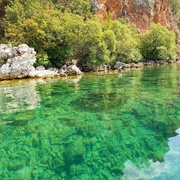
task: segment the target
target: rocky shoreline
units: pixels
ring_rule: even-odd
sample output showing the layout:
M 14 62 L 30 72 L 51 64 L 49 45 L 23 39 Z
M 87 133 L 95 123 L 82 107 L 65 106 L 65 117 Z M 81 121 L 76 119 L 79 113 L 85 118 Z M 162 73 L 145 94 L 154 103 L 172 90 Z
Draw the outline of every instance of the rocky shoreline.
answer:
M 18 79 L 27 78 L 45 78 L 61 76 L 78 75 L 82 74 L 83 72 L 94 71 L 96 72 L 101 71 L 111 71 L 109 70 L 121 71 L 124 69 L 142 68 L 148 66 L 156 66 L 165 64 L 169 64 L 179 62 L 177 61 L 171 61 L 165 62 L 161 60 L 162 61 L 152 61 L 133 63 L 128 63 L 128 64 L 121 62 L 111 63 L 107 65 L 102 65 L 95 67 L 91 67 L 86 64 L 81 65 L 79 69 L 76 65 L 77 64 L 65 65 L 60 68 L 61 69 L 54 68 L 50 68 L 46 70 L 43 66 L 39 66 L 35 68 L 33 65 L 35 63 L 36 59 L 36 53 L 33 48 L 31 48 L 27 45 L 26 44 L 22 44 L 16 47 L 13 47 L 9 44 L 0 44 L 0 80 Z
M 43 77 L 41 78 L 50 77 L 61 76 L 74 75 L 78 75 L 84 73 L 79 70 L 79 68 L 74 65 L 70 65 L 68 66 L 64 65 L 61 69 L 51 68 L 47 69 L 47 70 L 42 66 L 36 67 L 36 68 L 32 65 L 35 63 L 36 59 L 36 53 L 33 48 L 31 48 L 27 45 L 26 44 L 22 44 L 16 47 L 13 47 L 9 44 L 0 44 L 0 80 L 17 79 L 28 78 Z
M 130 69 L 141 68 L 151 66 L 157 66 L 166 64 L 170 64 L 179 62 L 178 58 L 177 61 L 173 61 L 171 60 L 166 62 L 162 60 L 156 61 L 147 61 L 135 63 L 130 63 L 116 62 L 115 64 L 103 65 L 98 66 L 93 69 L 93 71 L 101 71 L 112 70 L 116 70 L 120 71 L 124 69 Z

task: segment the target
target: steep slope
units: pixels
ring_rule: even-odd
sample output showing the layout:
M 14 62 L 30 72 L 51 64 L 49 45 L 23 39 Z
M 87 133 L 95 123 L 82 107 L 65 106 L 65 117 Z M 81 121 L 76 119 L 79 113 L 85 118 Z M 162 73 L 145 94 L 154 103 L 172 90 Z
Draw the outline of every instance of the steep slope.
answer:
M 170 0 L 99 0 L 95 1 L 91 0 L 93 4 L 93 10 L 96 15 L 100 17 L 107 18 L 109 13 L 111 13 L 114 19 L 125 17 L 129 23 L 135 23 L 141 32 L 142 32 L 146 31 L 149 27 L 151 22 L 159 23 L 164 26 L 170 29 L 176 30 L 177 28 L 177 23 L 171 9 Z
M 177 22 L 178 24 L 176 17 L 173 15 L 172 10 L 170 3 L 170 0 L 89 0 L 92 4 L 92 10 L 98 17 L 107 18 L 109 13 L 111 13 L 114 19 L 125 17 L 129 23 L 135 23 L 141 32 L 145 32 L 149 27 L 151 22 L 159 23 L 164 26 L 175 31 L 177 30 Z M 9 0 L 0 0 L 0 26 L 5 12 L 5 6 L 8 4 Z M 73 1 L 74 0 L 67 0 L 69 1 L 61 0 L 53 0 L 54 3 L 58 3 L 67 4 Z M 43 1 L 47 1 L 45 0 L 40 0 Z

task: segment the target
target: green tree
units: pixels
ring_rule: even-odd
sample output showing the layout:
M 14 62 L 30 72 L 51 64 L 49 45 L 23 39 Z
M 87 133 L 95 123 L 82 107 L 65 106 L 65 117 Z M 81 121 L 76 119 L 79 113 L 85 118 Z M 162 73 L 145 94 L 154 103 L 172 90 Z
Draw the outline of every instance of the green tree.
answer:
M 70 61 L 73 59 L 88 61 L 92 64 L 98 64 L 103 63 L 108 61 L 110 52 L 113 48 L 112 42 L 110 42 L 112 35 L 109 37 L 105 34 L 104 36 L 102 31 L 101 24 L 97 21 L 88 19 L 88 18 L 84 21 L 85 16 L 79 12 L 75 13 L 79 6 L 87 8 L 87 1 L 71 1 L 67 8 L 73 7 L 72 12 L 66 11 L 63 12 L 55 8 L 52 3 L 42 3 L 37 0 L 30 1 L 20 0 L 15 0 L 10 3 L 7 7 L 4 25 L 5 31 L 5 37 L 7 41 L 16 45 L 18 44 L 25 43 L 35 48 L 35 50 L 41 54 L 39 62 L 42 62 L 43 60 L 47 61 L 47 57 L 43 56 L 46 51 L 53 65 L 59 67 L 68 61 Z
M 63 0 L 59 1 L 53 1 L 53 3 L 55 3 L 57 8 L 63 12 L 68 12 L 76 14 L 81 16 L 85 19 L 84 20 L 91 17 L 92 16 L 91 9 L 91 4 L 89 0 Z
M 100 23 L 93 20 L 90 20 L 85 23 L 85 28 L 83 32 L 84 34 L 84 38 L 85 40 L 82 47 L 83 47 L 82 52 L 81 58 L 93 64 L 100 64 L 105 63 L 109 61 L 109 56 L 110 52 L 104 38 L 104 35 Z
M 174 60 L 176 56 L 176 49 L 175 36 L 174 32 L 170 31 L 164 27 L 159 24 L 152 24 L 151 27 L 151 29 L 142 36 L 141 48 L 141 52 L 143 56 L 144 59 L 149 60 L 159 60 L 157 59 L 166 60 L 170 60 L 170 59 Z
M 44 30 L 39 28 L 39 26 L 37 22 L 33 19 L 18 19 L 17 24 L 9 24 L 7 28 L 6 26 L 5 33 L 5 35 L 7 39 L 8 39 L 12 42 L 13 40 L 14 44 L 24 43 L 29 45 L 33 47 L 34 47 L 37 51 L 39 47 L 44 44 L 45 38 L 46 35 Z
M 85 18 L 87 18 L 91 17 L 92 13 L 91 12 L 91 2 L 90 4 L 89 0 L 73 0 L 70 5 L 69 8 L 71 12 L 79 15 Z
M 76 60 L 88 62 L 92 64 L 98 64 L 106 62 L 109 60 L 109 56 L 110 52 L 109 51 L 106 43 L 104 40 L 104 38 L 101 26 L 97 21 L 91 20 L 84 21 L 82 16 L 80 16 L 73 14 L 65 12 L 66 13 L 61 13 L 56 27 L 53 32 L 52 30 L 50 33 L 51 39 L 55 44 L 55 46 L 48 49 L 49 57 L 53 59 L 50 60 L 53 61 L 57 66 L 61 66 L 65 61 L 69 61 L 73 59 L 78 59 Z M 56 56 L 53 56 L 54 52 L 56 52 Z
M 105 42 L 107 46 L 107 48 L 110 52 L 112 56 L 114 52 L 115 54 L 117 42 L 116 39 L 116 37 L 113 31 L 111 30 L 107 30 L 103 32 L 103 39 Z
M 127 25 L 117 20 L 111 21 L 113 20 L 108 19 L 107 22 L 104 23 L 104 30 L 110 30 L 114 33 L 115 39 L 115 52 L 114 50 L 112 51 L 111 49 L 112 55 L 113 59 L 114 57 L 114 61 L 132 62 L 136 62 L 140 60 L 141 59 L 141 55 L 138 47 L 139 45 L 139 36 L 137 32 L 137 31 L 133 25 Z
M 48 39 L 51 43 L 51 45 L 47 50 L 50 60 L 52 61 L 54 65 L 59 67 L 63 65 L 65 62 L 70 60 L 76 57 L 79 51 L 81 51 L 81 47 L 84 39 L 83 38 L 82 34 L 83 34 L 84 23 L 83 18 L 77 15 L 66 12 L 63 13 L 59 12 L 59 15 L 54 18 L 51 26 L 49 26 L 48 37 Z
M 3 24 L 5 33 L 5 36 L 6 42 L 11 43 L 16 45 L 18 44 L 25 43 L 35 48 L 37 52 L 38 51 L 41 50 L 47 46 L 47 33 L 49 24 L 48 21 L 50 22 L 51 20 L 50 16 L 52 13 L 53 5 L 50 3 L 43 3 L 43 4 L 38 0 L 13 0 L 15 1 L 10 1 L 9 5 L 6 8 L 5 20 Z

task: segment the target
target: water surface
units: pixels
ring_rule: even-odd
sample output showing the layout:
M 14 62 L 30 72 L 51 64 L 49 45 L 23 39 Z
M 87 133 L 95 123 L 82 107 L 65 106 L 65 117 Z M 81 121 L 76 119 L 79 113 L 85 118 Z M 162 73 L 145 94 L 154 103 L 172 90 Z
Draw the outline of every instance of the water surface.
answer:
M 43 81 L 45 80 L 34 80 L 4 81 L 0 82 L 0 179 L 7 180 L 45 180 L 49 179 L 56 180 L 123 180 L 144 180 L 148 179 L 159 180 L 169 179 L 178 180 L 180 169 L 180 68 L 180 64 L 128 71 L 121 74 L 103 74 L 97 73 L 57 80 Z

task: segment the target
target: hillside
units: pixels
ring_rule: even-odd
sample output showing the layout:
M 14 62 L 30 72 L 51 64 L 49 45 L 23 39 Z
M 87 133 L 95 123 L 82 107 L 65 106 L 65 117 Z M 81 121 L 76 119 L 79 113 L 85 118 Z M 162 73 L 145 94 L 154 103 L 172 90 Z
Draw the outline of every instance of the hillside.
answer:
M 108 18 L 108 14 L 112 14 L 113 19 L 122 18 L 126 18 L 127 22 L 130 23 L 135 23 L 137 26 L 140 32 L 145 32 L 149 27 L 151 22 L 159 23 L 169 29 L 174 30 L 176 31 L 178 26 L 177 27 L 178 22 L 176 16 L 173 14 L 172 9 L 170 2 L 170 0 L 89 0 L 92 4 L 92 12 L 100 18 Z M 9 0 L 0 0 L 0 21 L 3 19 L 5 11 L 5 6 L 7 5 L 8 1 Z M 55 0 L 52 2 L 57 3 L 66 4 L 66 5 L 72 1 L 72 0 L 67 1 L 63 0 Z
M 148 30 L 149 27 L 151 22 L 159 23 L 169 29 L 176 30 L 177 28 L 177 21 L 175 16 L 173 15 L 171 5 L 169 0 L 100 0 L 96 1 L 93 1 L 93 9 L 95 14 L 100 17 L 107 18 L 109 13 L 112 13 L 113 18 L 115 19 L 125 17 L 129 23 L 135 23 L 139 29 L 143 32 L 147 30 Z
M 1 43 L 17 46 L 20 44 L 25 44 L 34 48 L 37 53 L 37 60 L 35 66 L 43 65 L 45 68 L 52 67 L 59 67 L 74 62 L 78 62 L 80 66 L 88 65 L 90 70 L 94 66 L 120 61 L 126 63 L 133 62 L 137 62 L 145 60 L 151 60 L 155 61 L 160 60 L 168 61 L 175 60 L 177 56 L 177 48 L 179 31 L 178 30 L 178 19 L 180 19 L 180 4 L 179 0 L 100 0 L 96 1 L 92 0 L 21 0 L 1 1 L 1 19 L 0 35 Z M 5 5 L 10 2 L 6 7 L 5 12 Z

